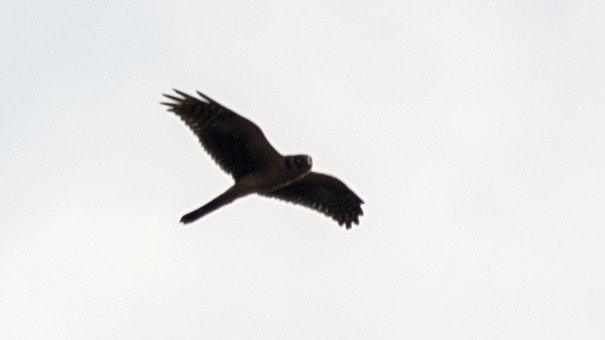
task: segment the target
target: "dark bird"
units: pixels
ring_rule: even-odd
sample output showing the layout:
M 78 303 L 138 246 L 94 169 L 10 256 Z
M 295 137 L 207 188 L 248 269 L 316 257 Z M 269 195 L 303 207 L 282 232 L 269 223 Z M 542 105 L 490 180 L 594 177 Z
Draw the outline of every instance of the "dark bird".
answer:
M 354 224 L 359 224 L 359 216 L 364 215 L 361 206 L 364 202 L 340 180 L 331 176 L 311 171 L 312 165 L 312 157 L 305 155 L 297 155 L 283 156 L 271 145 L 259 127 L 254 123 L 230 110 L 198 91 L 201 99 L 191 96 L 180 91 L 174 90 L 179 96 L 163 94 L 173 102 L 161 102 L 183 120 L 196 135 L 204 148 L 221 168 L 232 176 L 235 182 L 229 189 L 203 206 L 183 216 L 180 222 L 188 224 L 219 208 L 249 194 L 255 193 L 305 206 L 323 213 L 348 229 Z

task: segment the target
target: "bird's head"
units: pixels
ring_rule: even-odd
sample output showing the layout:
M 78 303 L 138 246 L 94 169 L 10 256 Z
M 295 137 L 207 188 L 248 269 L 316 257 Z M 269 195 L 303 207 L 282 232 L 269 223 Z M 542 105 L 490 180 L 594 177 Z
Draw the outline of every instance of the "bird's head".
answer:
M 307 173 L 311 171 L 312 165 L 312 158 L 307 155 L 293 155 L 291 156 L 286 156 L 285 158 L 286 164 L 288 168 L 302 175 Z

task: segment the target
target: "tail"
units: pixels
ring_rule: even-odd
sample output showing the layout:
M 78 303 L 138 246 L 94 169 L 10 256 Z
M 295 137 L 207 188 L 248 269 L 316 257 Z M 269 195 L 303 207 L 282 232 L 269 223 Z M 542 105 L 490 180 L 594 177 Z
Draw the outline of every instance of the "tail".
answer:
M 201 207 L 193 211 L 186 214 L 181 218 L 180 222 L 184 224 L 192 223 L 197 220 L 219 208 L 234 201 L 236 199 L 240 197 L 233 189 L 233 187 L 224 193 L 220 195 Z

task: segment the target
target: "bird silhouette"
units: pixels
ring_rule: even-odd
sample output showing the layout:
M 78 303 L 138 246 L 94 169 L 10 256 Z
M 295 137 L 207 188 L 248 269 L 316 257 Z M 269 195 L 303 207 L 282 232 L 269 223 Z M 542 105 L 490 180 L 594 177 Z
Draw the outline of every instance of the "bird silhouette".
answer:
M 195 134 L 206 151 L 223 170 L 232 176 L 235 182 L 229 189 L 199 208 L 181 217 L 181 223 L 190 223 L 235 200 L 253 193 L 302 205 L 320 212 L 333 219 L 348 229 L 354 224 L 358 224 L 363 212 L 361 206 L 364 202 L 340 180 L 332 176 L 311 171 L 312 165 L 312 157 L 305 155 L 295 155 L 283 156 L 271 145 L 259 127 L 252 122 L 225 107 L 198 91 L 199 99 L 175 89 L 176 95 L 163 94 L 172 102 L 161 102 L 183 120 Z

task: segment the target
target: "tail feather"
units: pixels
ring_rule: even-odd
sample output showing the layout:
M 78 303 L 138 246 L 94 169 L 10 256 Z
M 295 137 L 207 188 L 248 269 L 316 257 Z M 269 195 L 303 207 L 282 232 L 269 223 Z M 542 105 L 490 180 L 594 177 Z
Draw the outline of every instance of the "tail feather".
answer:
M 234 192 L 234 190 L 230 189 L 199 208 L 182 216 L 180 222 L 184 224 L 192 223 L 193 222 L 221 207 L 232 202 L 240 196 Z

